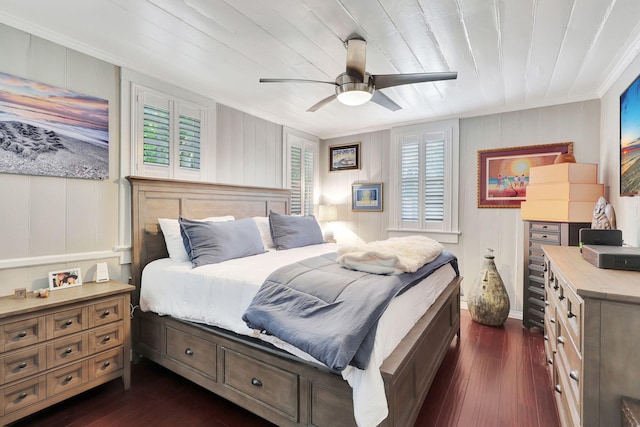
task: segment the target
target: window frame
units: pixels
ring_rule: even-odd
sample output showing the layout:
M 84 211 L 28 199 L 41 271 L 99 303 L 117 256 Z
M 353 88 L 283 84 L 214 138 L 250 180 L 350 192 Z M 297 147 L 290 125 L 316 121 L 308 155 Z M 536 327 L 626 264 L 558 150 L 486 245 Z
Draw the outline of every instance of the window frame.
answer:
M 388 231 L 402 233 L 423 233 L 436 240 L 445 243 L 458 243 L 460 232 L 458 228 L 459 182 L 459 119 L 446 120 L 392 128 L 391 133 L 390 201 L 391 199 Z M 444 195 L 443 206 L 444 216 L 442 221 L 423 221 L 424 206 L 420 207 L 419 217 L 417 223 L 402 222 L 401 217 L 401 204 L 402 200 L 401 187 L 401 164 L 402 160 L 401 151 L 402 143 L 410 138 L 418 139 L 420 153 L 424 152 L 424 145 L 426 140 L 436 140 L 440 137 L 444 142 Z M 424 165 L 421 159 L 420 164 L 420 193 L 424 195 Z
M 291 180 L 291 171 L 290 153 L 292 147 L 302 148 L 302 161 L 304 164 L 305 152 L 311 152 L 313 156 L 312 165 L 313 169 L 312 173 L 313 177 L 313 183 L 311 201 L 311 206 L 306 207 L 304 193 L 306 184 L 303 176 L 303 183 L 301 186 L 301 215 L 309 215 L 314 214 L 316 206 L 318 202 L 319 170 L 318 166 L 319 162 L 318 156 L 319 154 L 319 139 L 303 132 L 287 127 L 283 127 L 283 179 L 284 187 L 290 190 L 292 189 Z

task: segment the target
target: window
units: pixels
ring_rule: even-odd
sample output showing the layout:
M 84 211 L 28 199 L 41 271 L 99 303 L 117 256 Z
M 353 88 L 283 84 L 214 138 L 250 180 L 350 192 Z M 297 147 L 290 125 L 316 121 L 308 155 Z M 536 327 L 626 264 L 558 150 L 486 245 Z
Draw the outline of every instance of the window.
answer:
M 134 84 L 135 102 L 134 108 L 133 137 L 134 168 L 136 172 L 144 176 L 197 180 L 203 180 L 201 159 L 206 127 L 207 107 L 152 89 Z
M 291 214 L 298 215 L 312 215 L 314 212 L 316 174 L 317 150 L 317 141 L 312 138 L 292 129 L 285 128 L 283 133 L 285 140 L 285 157 L 284 161 L 285 167 L 285 179 L 286 187 L 291 190 Z
M 457 242 L 458 146 L 458 120 L 445 121 L 397 128 L 391 130 L 392 152 L 392 200 L 397 201 L 392 205 L 390 231 L 404 231 L 433 233 L 436 240 L 452 243 Z

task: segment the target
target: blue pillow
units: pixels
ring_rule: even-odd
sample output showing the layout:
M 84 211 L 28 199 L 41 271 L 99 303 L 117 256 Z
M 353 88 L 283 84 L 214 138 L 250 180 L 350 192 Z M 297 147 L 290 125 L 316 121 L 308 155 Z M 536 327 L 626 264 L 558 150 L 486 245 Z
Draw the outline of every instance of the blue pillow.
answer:
M 222 262 L 227 260 L 260 254 L 265 252 L 259 231 L 254 221 L 250 217 L 234 221 L 220 222 L 213 222 L 192 220 L 181 217 L 179 219 L 180 229 L 186 251 L 194 267 Z
M 272 211 L 269 216 L 270 225 L 272 238 L 277 250 L 282 250 L 311 245 L 324 243 L 322 232 L 318 223 L 314 216 L 292 216 L 279 214 Z

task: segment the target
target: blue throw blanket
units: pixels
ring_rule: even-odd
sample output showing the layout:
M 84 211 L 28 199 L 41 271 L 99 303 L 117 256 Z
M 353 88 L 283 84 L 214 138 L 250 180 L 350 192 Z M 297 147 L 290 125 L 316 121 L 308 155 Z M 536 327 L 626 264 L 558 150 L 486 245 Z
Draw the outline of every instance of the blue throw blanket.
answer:
M 399 275 L 379 275 L 346 269 L 334 261 L 338 254 L 332 253 L 307 259 L 278 269 L 268 277 L 243 315 L 243 319 L 249 327 L 273 335 L 307 353 L 334 370 L 341 371 L 349 364 L 364 370 L 368 364 L 373 346 L 378 320 L 392 299 L 422 280 L 442 265 L 450 263 L 458 274 L 457 257 L 444 250 L 433 262 L 427 264 L 414 273 L 407 273 Z

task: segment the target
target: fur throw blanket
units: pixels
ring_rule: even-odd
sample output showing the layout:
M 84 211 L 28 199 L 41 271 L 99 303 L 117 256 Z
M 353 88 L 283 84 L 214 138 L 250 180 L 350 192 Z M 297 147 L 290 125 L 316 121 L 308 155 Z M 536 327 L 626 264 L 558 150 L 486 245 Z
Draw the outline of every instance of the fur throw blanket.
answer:
M 390 274 L 413 273 L 426 264 L 434 260 L 442 252 L 443 248 L 441 244 L 434 240 L 424 236 L 413 235 L 411 236 L 390 238 L 386 240 L 370 242 L 358 247 L 346 247 L 339 249 L 337 262 L 350 269 L 376 274 Z

